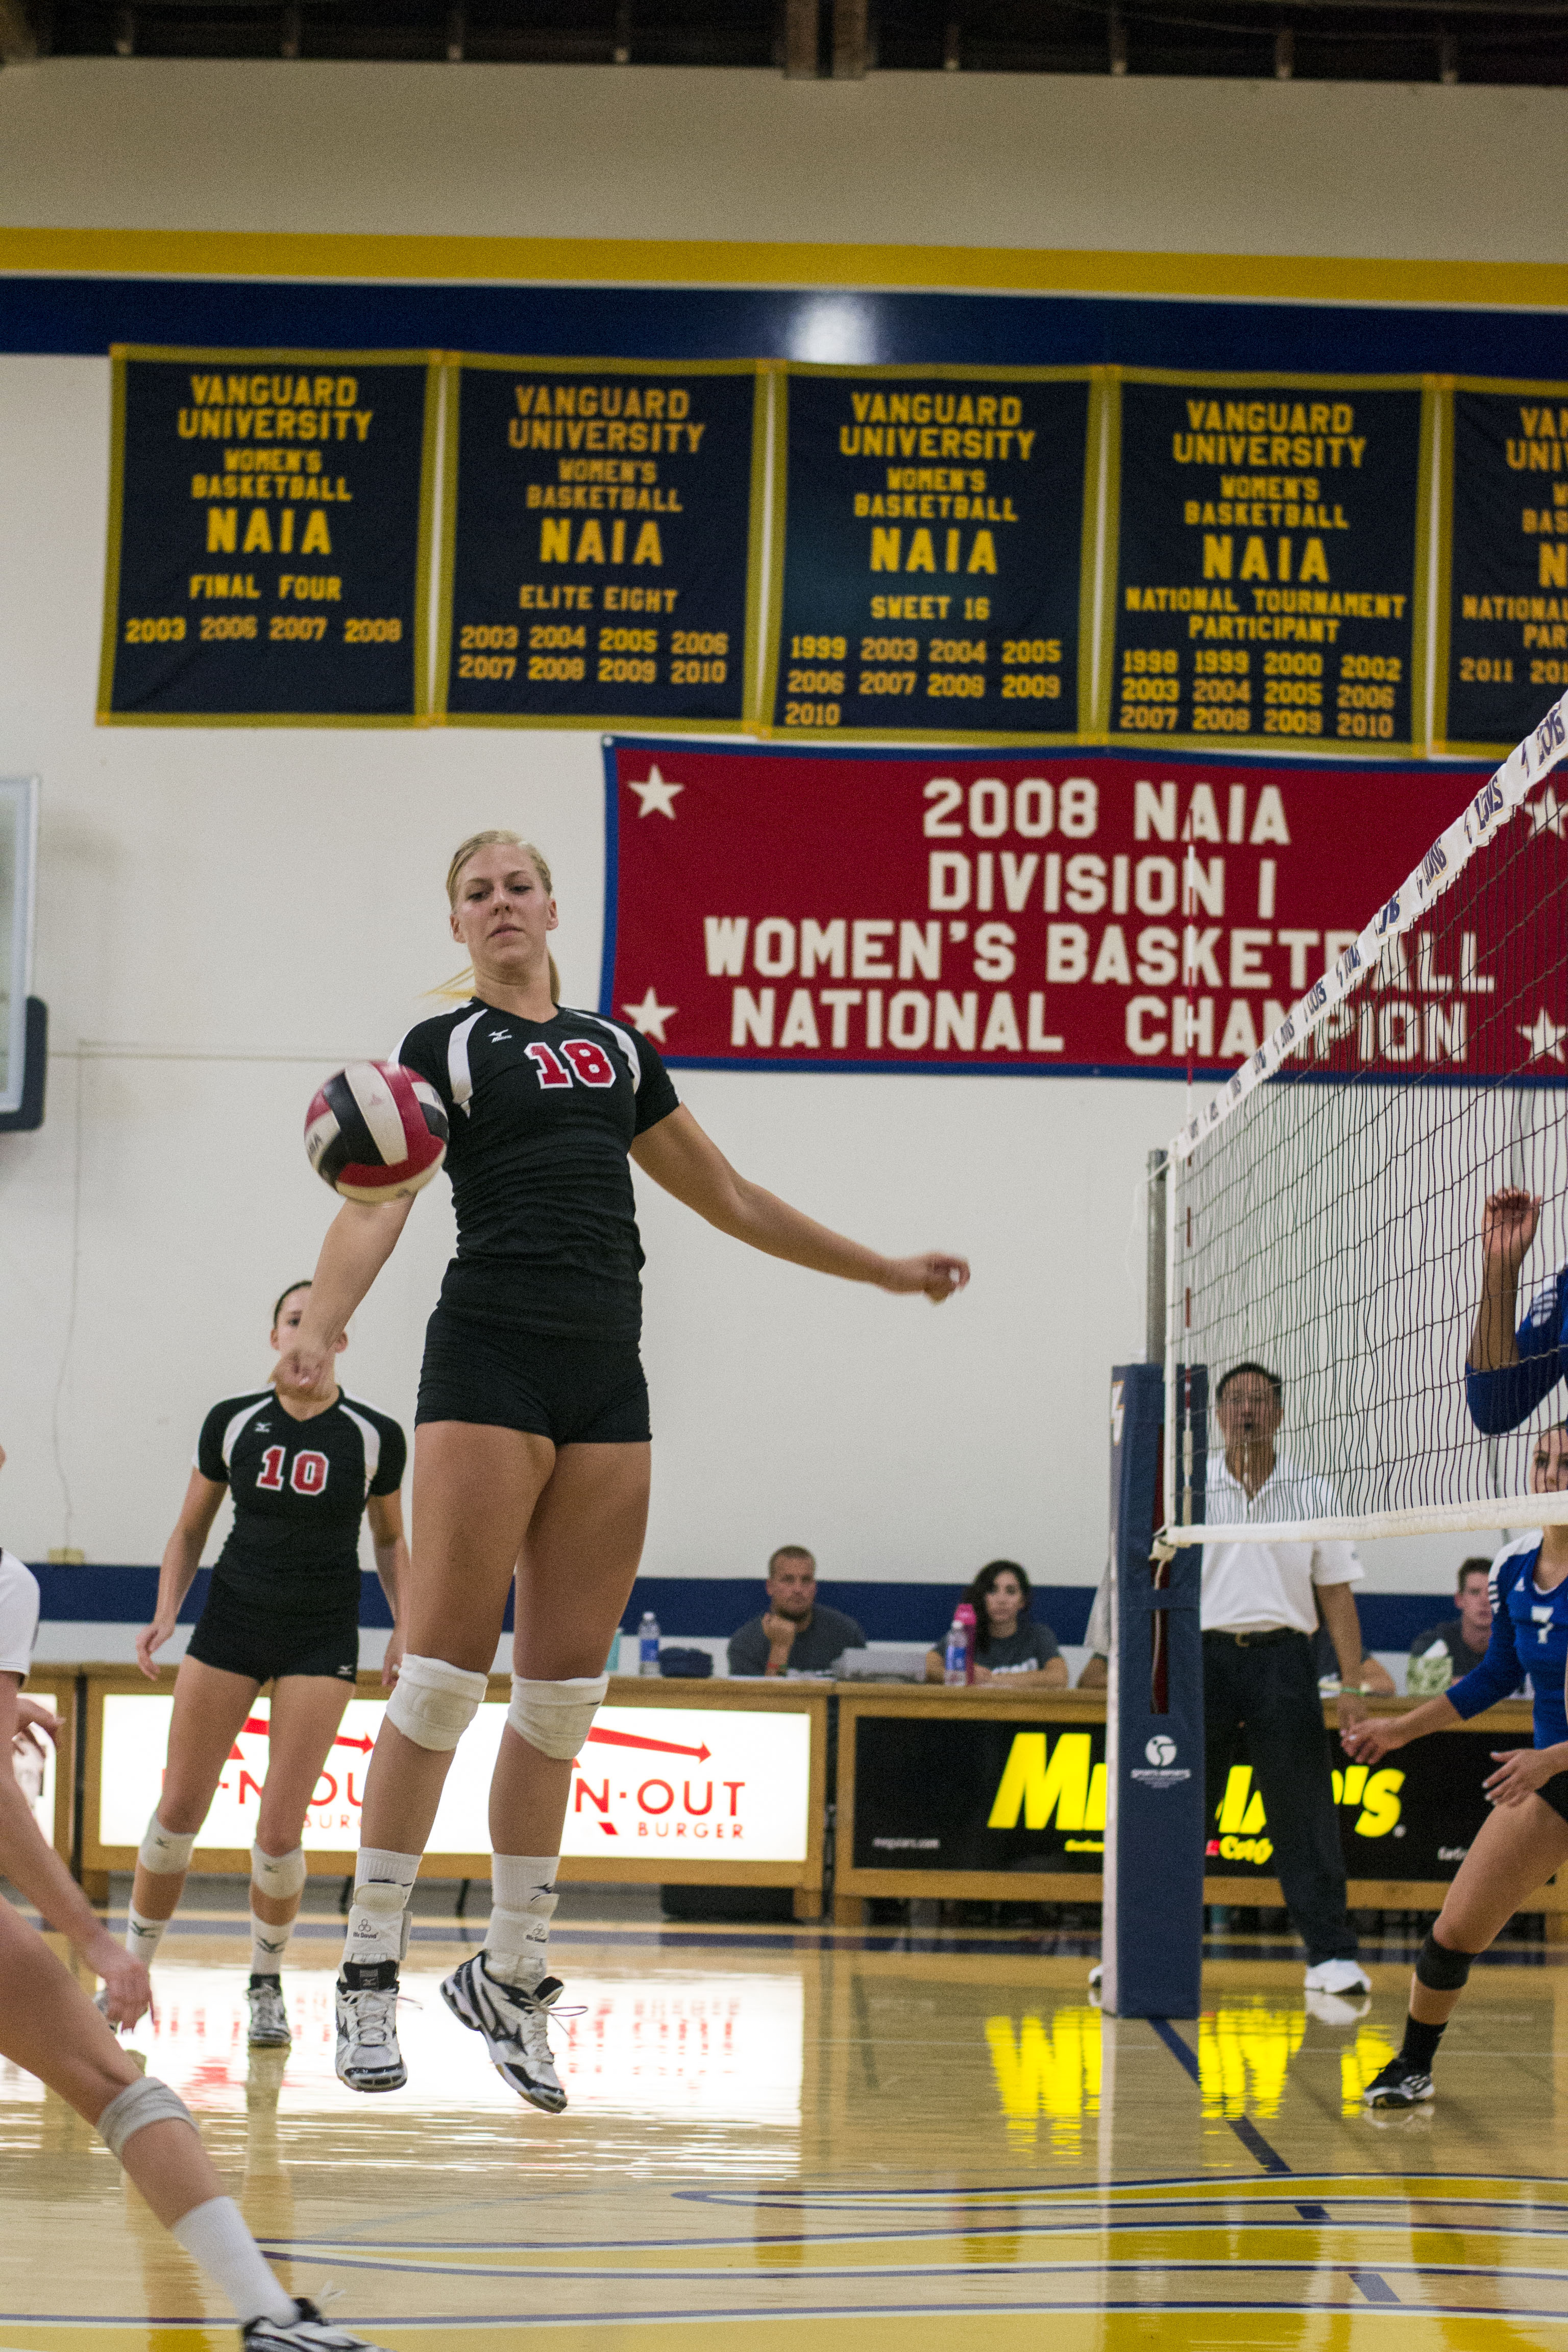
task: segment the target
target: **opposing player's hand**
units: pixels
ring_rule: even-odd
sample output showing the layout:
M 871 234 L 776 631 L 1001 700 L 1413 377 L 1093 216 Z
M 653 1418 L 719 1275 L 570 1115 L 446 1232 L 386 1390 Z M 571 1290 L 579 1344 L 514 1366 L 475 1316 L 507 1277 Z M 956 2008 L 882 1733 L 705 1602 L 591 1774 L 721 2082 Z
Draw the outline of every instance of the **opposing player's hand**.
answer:
M 44 1737 L 58 1749 L 60 1727 L 58 1717 L 38 1701 L 19 1693 L 16 1701 L 16 1723 L 14 1745 L 20 1751 L 45 1755 Z
M 938 1252 L 930 1252 L 889 1262 L 881 1286 L 899 1295 L 923 1293 L 933 1304 L 941 1304 L 968 1285 L 972 1272 L 967 1259 Z
M 100 1944 L 96 1938 L 92 1949 L 83 1955 L 102 1980 L 106 1998 L 105 2011 L 110 2025 L 129 2030 L 153 2008 L 151 1981 L 146 1966 L 133 1958 L 105 1934 Z
M 1405 1743 L 1404 1720 L 1397 1717 L 1369 1717 L 1348 1725 L 1342 1722 L 1340 1735 L 1342 1746 L 1356 1761 L 1372 1764 Z
M 166 1643 L 174 1631 L 174 1621 L 156 1619 L 137 1635 L 135 1646 L 138 1663 L 143 1674 L 150 1679 L 156 1680 L 159 1669 L 153 1662 L 154 1653 Z
M 1494 1267 L 1516 1276 L 1524 1256 L 1535 1236 L 1542 1199 L 1521 1187 L 1508 1186 L 1490 1193 L 1485 1203 L 1482 1223 L 1483 1259 L 1488 1271 Z
M 1492 1752 L 1493 1761 L 1500 1768 L 1484 1781 L 1484 1791 L 1490 1805 L 1504 1807 L 1520 1805 L 1562 1769 L 1560 1759 L 1552 1750 L 1521 1749 Z

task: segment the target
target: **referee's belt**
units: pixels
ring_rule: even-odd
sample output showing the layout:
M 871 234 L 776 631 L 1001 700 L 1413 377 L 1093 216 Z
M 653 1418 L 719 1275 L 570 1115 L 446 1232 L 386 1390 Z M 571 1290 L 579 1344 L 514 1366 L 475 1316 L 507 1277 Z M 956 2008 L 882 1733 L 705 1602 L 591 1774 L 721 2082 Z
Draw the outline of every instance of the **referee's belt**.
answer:
M 1304 1641 L 1310 1638 L 1297 1629 L 1281 1627 L 1268 1630 L 1233 1631 L 1223 1629 L 1206 1629 L 1203 1634 L 1204 1641 L 1225 1643 L 1241 1648 L 1261 1647 L 1293 1641 Z

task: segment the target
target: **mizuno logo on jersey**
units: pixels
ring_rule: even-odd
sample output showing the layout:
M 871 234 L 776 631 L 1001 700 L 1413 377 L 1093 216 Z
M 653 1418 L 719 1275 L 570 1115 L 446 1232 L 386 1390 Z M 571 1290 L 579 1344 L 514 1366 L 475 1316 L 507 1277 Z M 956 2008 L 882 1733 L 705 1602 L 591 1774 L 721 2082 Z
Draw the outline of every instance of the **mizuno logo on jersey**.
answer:
M 489 1033 L 490 1042 L 503 1042 L 510 1041 L 512 1033 L 504 1031 Z

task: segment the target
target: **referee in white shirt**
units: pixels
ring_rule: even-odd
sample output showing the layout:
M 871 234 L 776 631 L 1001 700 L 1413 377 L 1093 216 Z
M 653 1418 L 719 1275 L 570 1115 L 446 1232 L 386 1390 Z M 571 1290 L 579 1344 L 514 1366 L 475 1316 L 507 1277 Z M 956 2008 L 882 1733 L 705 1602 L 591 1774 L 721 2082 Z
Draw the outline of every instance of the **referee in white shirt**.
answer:
M 1236 1523 L 1237 1539 L 1205 1545 L 1202 1577 L 1206 1802 L 1211 1835 L 1241 1736 L 1263 1803 L 1278 1874 L 1291 1921 L 1308 1948 L 1307 1990 L 1325 1993 L 1370 1992 L 1346 1907 L 1346 1881 L 1312 1647 L 1320 1612 L 1334 1644 L 1342 1675 L 1340 1729 L 1363 1719 L 1362 1642 L 1352 1587 L 1363 1574 L 1355 1552 L 1345 1543 L 1260 1543 L 1246 1539 L 1246 1526 L 1335 1515 L 1338 1502 L 1328 1483 L 1298 1469 L 1275 1449 L 1282 1412 L 1282 1382 L 1262 1365 L 1240 1362 L 1223 1374 L 1215 1392 L 1215 1412 L 1225 1450 L 1209 1453 L 1205 1516 L 1209 1523 Z

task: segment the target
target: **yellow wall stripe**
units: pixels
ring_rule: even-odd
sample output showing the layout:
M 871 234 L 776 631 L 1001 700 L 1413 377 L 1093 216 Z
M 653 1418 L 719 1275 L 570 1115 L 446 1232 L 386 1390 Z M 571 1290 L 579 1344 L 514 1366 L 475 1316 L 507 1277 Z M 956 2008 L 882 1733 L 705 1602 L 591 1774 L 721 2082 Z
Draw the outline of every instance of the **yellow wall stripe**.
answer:
M 1237 299 L 1553 308 L 1568 306 L 1568 264 L 1373 259 L 918 246 L 321 235 L 123 229 L 0 228 L 0 272 L 390 280 L 874 288 Z

